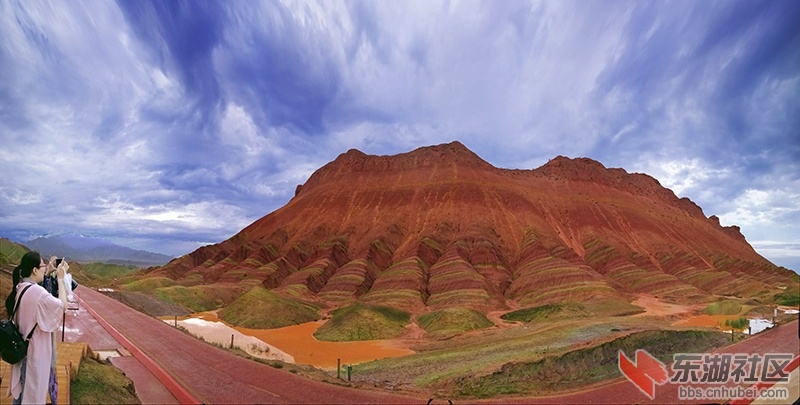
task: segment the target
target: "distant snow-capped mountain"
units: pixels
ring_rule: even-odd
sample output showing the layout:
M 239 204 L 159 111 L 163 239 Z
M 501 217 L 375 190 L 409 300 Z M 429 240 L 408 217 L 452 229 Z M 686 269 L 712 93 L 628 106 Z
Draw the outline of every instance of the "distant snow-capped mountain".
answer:
M 100 262 L 120 264 L 130 264 L 144 267 L 164 264 L 170 261 L 172 257 L 165 255 L 141 250 L 137 250 L 115 244 L 109 241 L 102 239 L 73 234 L 41 237 L 22 243 L 30 249 L 38 251 L 45 257 L 53 255 L 60 257 L 66 256 L 69 260 L 81 262 Z

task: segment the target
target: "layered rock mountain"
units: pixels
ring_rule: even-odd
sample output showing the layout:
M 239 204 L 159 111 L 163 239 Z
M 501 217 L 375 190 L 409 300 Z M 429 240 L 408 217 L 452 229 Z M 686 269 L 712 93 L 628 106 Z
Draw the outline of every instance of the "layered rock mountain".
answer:
M 629 312 L 634 295 L 642 293 L 686 301 L 704 301 L 720 295 L 748 297 L 772 293 L 792 283 L 790 270 L 773 265 L 750 246 L 737 227 L 723 227 L 715 216 L 706 217 L 701 208 L 687 198 L 679 198 L 650 176 L 607 167 L 591 159 L 557 157 L 535 170 L 513 170 L 496 168 L 456 141 L 392 156 L 373 156 L 351 149 L 316 171 L 285 206 L 265 216 L 224 242 L 202 248 L 149 271 L 152 276 L 164 276 L 188 284 L 241 283 L 260 284 L 278 294 L 335 308 L 357 301 L 393 307 L 417 313 L 452 307 L 465 307 L 487 312 L 569 301 L 583 303 L 615 313 Z

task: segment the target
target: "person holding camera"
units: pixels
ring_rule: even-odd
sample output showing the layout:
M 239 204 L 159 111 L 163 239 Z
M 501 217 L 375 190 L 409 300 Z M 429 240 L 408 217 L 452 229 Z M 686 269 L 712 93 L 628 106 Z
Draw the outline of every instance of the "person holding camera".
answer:
M 73 302 L 72 295 L 72 290 L 78 285 L 72 279 L 68 271 L 69 266 L 66 262 L 66 258 L 60 259 L 55 256 L 51 256 L 50 260 L 47 265 L 44 278 L 39 284 L 55 297 L 59 298 L 57 278 L 57 268 L 64 263 L 64 267 L 65 273 L 62 277 L 67 294 L 67 302 Z M 58 393 L 58 382 L 56 370 L 56 350 L 57 344 L 56 333 L 53 333 L 53 353 L 52 353 L 50 374 L 48 388 L 51 403 L 57 403 Z
M 59 265 L 67 259 L 59 259 L 55 256 L 51 256 L 50 260 L 47 266 L 46 273 L 43 281 L 39 284 L 52 294 L 54 297 L 59 298 L 56 271 Z M 67 294 L 67 302 L 74 302 L 73 294 L 72 293 L 78 286 L 68 271 L 70 266 L 66 263 L 65 274 L 63 278 Z
M 63 279 L 68 266 L 65 260 L 56 267 L 57 281 L 60 298 L 56 298 L 39 284 L 44 278 L 48 267 L 38 252 L 30 251 L 23 256 L 19 265 L 14 270 L 12 275 L 13 285 L 11 293 L 6 301 L 7 310 L 11 302 L 11 311 L 16 302 L 15 323 L 24 337 L 33 330 L 25 358 L 11 366 L 11 379 L 8 392 L 13 398 L 13 404 L 29 403 L 36 404 L 46 403 L 50 380 L 51 366 L 54 355 L 53 335 L 58 328 L 67 307 L 66 290 Z M 24 288 L 28 288 L 24 295 L 18 300 Z

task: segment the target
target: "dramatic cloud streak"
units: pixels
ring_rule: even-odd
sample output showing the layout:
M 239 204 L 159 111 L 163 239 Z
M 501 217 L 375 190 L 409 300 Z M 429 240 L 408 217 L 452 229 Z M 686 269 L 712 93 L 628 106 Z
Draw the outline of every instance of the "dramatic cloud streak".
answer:
M 498 167 L 535 168 L 558 154 L 591 157 L 607 165 L 651 174 L 679 195 L 691 198 L 725 225 L 737 224 L 760 252 L 775 263 L 800 270 L 800 26 L 800 2 L 778 1 L 764 2 L 737 1 L 676 3 L 646 2 L 343 2 L 80 2 L 0 2 L 0 139 L 4 146 L 0 168 L 6 174 L 0 185 L 0 235 L 20 240 L 45 234 L 76 232 L 108 238 L 133 247 L 176 255 L 225 239 L 253 221 L 285 204 L 314 170 L 352 147 L 373 154 L 392 154 L 457 139 Z

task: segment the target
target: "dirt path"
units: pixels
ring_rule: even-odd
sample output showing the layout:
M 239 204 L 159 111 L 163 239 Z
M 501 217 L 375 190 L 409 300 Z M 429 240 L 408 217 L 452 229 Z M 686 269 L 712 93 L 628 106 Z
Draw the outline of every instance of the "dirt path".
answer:
M 684 305 L 669 303 L 661 300 L 653 296 L 644 294 L 639 294 L 632 304 L 644 308 L 645 312 L 633 316 L 678 317 L 687 317 L 699 307 L 696 305 Z
M 115 300 L 89 289 L 76 290 L 84 302 L 158 364 L 202 403 L 424 403 L 428 400 L 373 391 L 361 390 L 312 381 L 285 371 L 242 358 L 202 342 L 156 319 L 138 312 Z
M 500 317 L 510 311 L 506 310 L 502 310 L 500 311 L 494 311 L 487 313 L 487 318 L 492 322 L 499 328 L 505 329 L 510 327 L 517 326 L 518 322 L 508 322 L 504 319 Z

